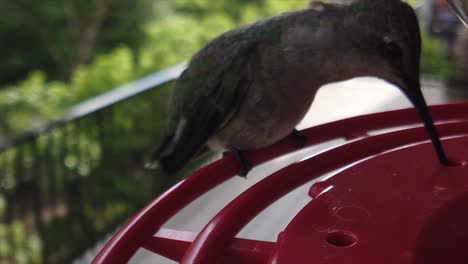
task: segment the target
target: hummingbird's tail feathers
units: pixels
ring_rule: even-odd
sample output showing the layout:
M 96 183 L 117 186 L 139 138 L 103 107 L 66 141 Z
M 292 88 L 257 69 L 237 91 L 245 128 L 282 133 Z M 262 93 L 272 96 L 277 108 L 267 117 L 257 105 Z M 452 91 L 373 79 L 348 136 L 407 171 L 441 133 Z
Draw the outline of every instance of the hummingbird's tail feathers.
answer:
M 193 155 L 190 150 L 193 146 L 183 145 L 184 140 L 178 141 L 175 140 L 176 138 L 173 133 L 164 137 L 160 145 L 152 154 L 149 161 L 144 165 L 148 169 L 153 169 L 158 170 L 165 175 L 172 175 L 176 173 L 190 160 Z
M 167 134 L 163 139 L 159 147 L 154 151 L 146 168 L 156 168 L 161 170 L 164 174 L 171 175 L 176 173 L 181 169 L 196 155 L 201 151 L 208 140 L 215 132 L 222 123 L 225 116 L 222 112 L 205 107 L 194 107 L 199 111 L 192 111 L 186 114 L 188 115 L 180 121 L 175 132 Z M 196 103 L 205 104 L 203 100 Z
M 145 163 L 145 168 L 151 170 L 155 170 L 161 167 L 159 161 L 157 160 L 153 160 L 155 161 L 150 161 Z
M 153 151 L 149 160 L 145 165 L 146 170 L 147 169 L 156 170 L 160 170 L 165 174 L 167 174 L 163 164 L 162 159 L 164 155 L 164 153 L 168 153 L 168 151 L 170 148 L 171 142 L 173 141 L 174 135 L 173 133 L 166 133 L 166 134 L 163 138 L 158 147 Z

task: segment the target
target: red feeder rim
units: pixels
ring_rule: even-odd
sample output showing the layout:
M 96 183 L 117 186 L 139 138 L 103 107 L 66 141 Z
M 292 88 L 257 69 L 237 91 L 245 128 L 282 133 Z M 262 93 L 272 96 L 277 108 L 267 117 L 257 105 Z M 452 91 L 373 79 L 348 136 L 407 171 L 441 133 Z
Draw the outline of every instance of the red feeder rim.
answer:
M 281 169 L 252 186 L 224 207 L 198 234 L 160 228 L 174 215 L 203 194 L 232 177 L 238 172 L 238 164 L 232 156 L 225 157 L 199 170 L 164 193 L 133 217 L 107 244 L 94 259 L 93 263 L 127 263 L 140 247 L 182 263 L 361 263 L 410 263 L 423 264 L 448 263 L 455 264 L 468 263 L 468 252 L 465 247 L 468 243 L 468 183 L 468 102 L 430 107 L 445 148 L 455 166 L 448 167 L 440 166 L 427 134 L 415 109 L 404 109 L 356 117 L 317 126 L 302 131 L 308 138 L 308 146 L 339 138 L 347 139 L 346 143 L 314 156 Z M 274 202 L 298 187 L 327 173 L 351 164 L 355 164 L 326 180 L 314 184 L 309 192 L 312 199 L 294 218 L 274 242 L 235 238 L 236 234 L 256 216 Z M 295 138 L 289 137 L 265 149 L 247 152 L 246 156 L 251 164 L 256 165 L 297 150 Z M 369 131 L 393 128 L 391 132 L 369 135 Z

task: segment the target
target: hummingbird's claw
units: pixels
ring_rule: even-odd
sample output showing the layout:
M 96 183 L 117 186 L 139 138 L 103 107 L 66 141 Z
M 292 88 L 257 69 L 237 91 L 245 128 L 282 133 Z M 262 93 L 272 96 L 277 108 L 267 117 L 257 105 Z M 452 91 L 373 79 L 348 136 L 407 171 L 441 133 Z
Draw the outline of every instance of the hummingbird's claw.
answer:
M 233 155 L 234 157 L 237 161 L 240 167 L 240 169 L 238 175 L 244 178 L 245 178 L 252 168 L 252 165 L 247 160 L 241 150 L 237 149 L 238 148 L 234 148 L 223 152 L 223 157 L 227 156 L 228 155 Z
M 306 135 L 305 135 L 301 132 L 296 129 L 294 129 L 292 133 L 295 138 L 296 141 L 299 148 L 301 148 L 305 147 L 308 141 L 308 139 Z

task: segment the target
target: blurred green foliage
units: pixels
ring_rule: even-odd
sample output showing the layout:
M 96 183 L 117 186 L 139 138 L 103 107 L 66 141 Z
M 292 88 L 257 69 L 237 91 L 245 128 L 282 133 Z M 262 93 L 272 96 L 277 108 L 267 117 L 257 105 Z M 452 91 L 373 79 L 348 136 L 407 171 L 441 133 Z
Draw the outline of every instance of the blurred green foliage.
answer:
M 86 63 L 97 54 L 105 52 L 114 47 L 123 43 L 133 48 L 137 48 L 144 36 L 143 28 L 146 21 L 153 15 L 151 11 L 155 1 L 147 0 L 122 1 L 116 0 L 68 0 L 64 1 L 48 0 L 35 1 L 17 0 L 0 0 L 0 15 L 2 19 L 0 26 L 0 61 L 0 84 L 11 83 L 25 76 L 31 70 L 40 69 L 53 79 L 67 80 L 71 77 L 78 66 Z
M 422 43 L 421 66 L 421 71 L 423 75 L 427 75 L 445 80 L 453 78 L 456 70 L 456 63 L 454 59 L 448 57 L 446 52 L 447 48 L 446 43 L 436 38 L 430 36 L 426 34 L 422 34 Z
M 11 259 L 13 263 L 41 263 L 41 258 L 40 254 L 41 250 L 41 243 L 39 237 L 36 235 L 28 235 L 24 224 L 20 221 L 16 221 L 8 225 L 0 224 L 0 259 L 7 257 Z M 11 238 L 11 243 L 7 243 Z
M 68 203 L 68 211 L 46 220 L 40 233 L 29 232 L 30 224 L 23 220 L 18 219 L 8 224 L 0 224 L 0 263 L 4 258 L 15 263 L 37 263 L 44 259 L 49 263 L 67 263 L 119 225 L 155 196 L 163 181 L 156 177 L 148 177 L 148 173 L 141 170 L 145 156 L 162 132 L 165 117 L 166 103 L 170 93 L 171 85 L 166 85 L 119 104 L 111 109 L 54 130 L 35 141 L 0 153 L 0 169 L 4 176 L 0 183 L 0 187 L 8 195 L 0 197 L 0 220 L 2 219 L 9 195 L 13 195 L 22 183 L 18 176 L 18 157 L 20 152 L 24 162 L 21 172 L 34 170 L 34 164 L 40 164 L 44 170 L 54 171 L 54 181 L 42 179 L 37 183 L 41 192 L 46 194 L 52 191 Z M 70 106 L 153 72 L 186 60 L 212 38 L 234 27 L 286 11 L 305 7 L 308 1 L 252 0 L 223 1 L 195 0 L 123 1 L 119 2 L 108 0 L 116 5 L 115 12 L 103 26 L 110 30 L 103 30 L 99 40 L 93 48 L 91 62 L 73 69 L 69 78 L 58 79 L 59 73 L 51 69 L 49 61 L 42 66 L 36 63 L 42 59 L 26 53 L 21 58 L 20 49 L 8 48 L 11 52 L 0 68 L 0 73 L 10 74 L 16 67 L 22 71 L 37 68 L 29 73 L 25 79 L 3 87 L 0 91 L 0 142 L 20 133 L 59 117 Z M 73 57 L 65 41 L 67 33 L 54 22 L 67 20 L 62 8 L 54 7 L 57 1 L 42 0 L 29 6 L 54 26 L 52 42 L 57 42 L 57 51 L 62 52 L 65 59 Z M 451 74 L 450 62 L 444 57 L 444 45 L 424 35 L 422 73 L 441 75 L 446 78 Z M 0 13 L 7 17 L 20 15 L 10 1 L 0 0 Z M 3 27 L 14 31 L 18 18 L 13 17 L 7 25 L 0 25 L 0 39 Z M 101 1 L 88 0 L 80 9 L 83 14 Z M 36 28 L 29 25 L 22 34 L 35 34 Z M 46 52 L 42 44 L 37 42 L 37 51 Z M 151 17 L 145 15 L 135 19 L 138 14 L 145 14 L 148 10 L 153 13 Z M 145 13 L 136 7 L 146 7 Z M 31 46 L 31 42 L 24 42 L 25 47 Z M 74 63 L 70 59 L 68 68 Z M 27 6 L 25 1 L 17 1 Z
M 0 234 L 0 241 L 4 235 L 4 240 L 0 242 L 0 262 L 31 263 L 33 257 L 38 256 L 41 263 L 68 263 L 102 238 L 107 235 L 156 196 L 159 192 L 167 187 L 167 182 L 172 183 L 178 178 L 158 177 L 143 169 L 145 157 L 160 136 L 164 124 L 166 103 L 154 104 L 160 98 L 165 98 L 169 96 L 171 86 L 168 84 L 146 92 L 120 103 L 113 107 L 85 117 L 64 126 L 60 126 L 36 138 L 8 149 L 0 154 Z M 21 236 L 27 236 L 26 241 Z
M 44 71 L 32 71 L 25 80 L 6 87 L 0 90 L 0 111 L 2 115 L 0 122 L 0 139 L 7 138 L 58 117 L 67 108 L 83 100 L 136 79 L 154 71 L 162 69 L 178 62 L 186 60 L 211 39 L 223 32 L 241 24 L 250 23 L 263 17 L 274 15 L 287 10 L 302 8 L 306 5 L 306 1 L 278 1 L 274 0 L 234 1 L 180 0 L 172 1 L 164 0 L 157 3 L 156 11 L 158 15 L 144 23 L 143 28 L 145 33 L 139 48 L 133 48 L 127 45 L 121 45 L 107 52 L 98 54 L 92 62 L 77 68 L 69 82 L 48 80 Z M 160 98 L 161 102 L 165 102 L 166 98 Z

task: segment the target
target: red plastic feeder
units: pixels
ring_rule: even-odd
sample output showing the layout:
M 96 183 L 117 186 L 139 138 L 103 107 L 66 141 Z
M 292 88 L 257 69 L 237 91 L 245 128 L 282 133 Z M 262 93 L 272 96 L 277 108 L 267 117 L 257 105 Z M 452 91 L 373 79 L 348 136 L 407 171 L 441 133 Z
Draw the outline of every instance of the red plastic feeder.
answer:
M 468 102 L 430 107 L 445 149 L 454 164 L 450 168 L 440 165 L 429 141 L 427 133 L 413 108 L 362 116 L 325 124 L 302 131 L 308 138 L 308 143 L 312 145 L 339 138 L 347 139 L 346 143 L 279 170 L 251 187 L 225 206 L 198 234 L 159 228 L 180 210 L 206 192 L 235 175 L 238 170 L 237 164 L 233 157 L 228 156 L 198 171 L 163 194 L 141 211 L 122 228 L 95 258 L 94 263 L 126 263 L 140 247 L 182 263 L 314 263 L 318 264 L 371 263 L 407 263 L 424 264 L 447 263 L 455 264 L 468 263 L 468 141 Z M 296 188 L 327 173 L 354 164 L 354 165 L 323 181 L 314 184 L 309 192 L 312 199 L 293 219 L 275 242 L 270 242 L 236 238 L 236 234 L 258 214 L 274 202 Z M 246 153 L 248 160 L 256 165 L 296 150 L 296 141 L 292 138 L 288 138 L 268 148 Z M 391 132 L 377 132 L 389 128 Z

